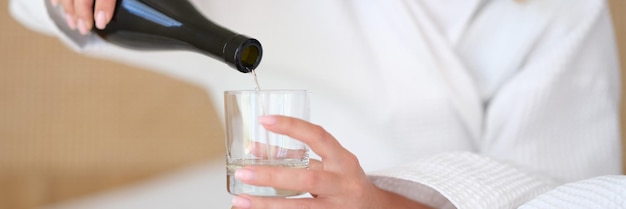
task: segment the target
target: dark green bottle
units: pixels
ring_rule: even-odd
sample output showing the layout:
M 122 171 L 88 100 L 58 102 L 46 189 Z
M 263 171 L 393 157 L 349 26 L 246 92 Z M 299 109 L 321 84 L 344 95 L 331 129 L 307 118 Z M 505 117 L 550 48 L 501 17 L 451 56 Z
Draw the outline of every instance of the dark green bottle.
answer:
M 231 31 L 214 23 L 199 13 L 191 3 L 186 0 L 117 0 L 115 11 L 110 22 L 103 31 L 94 27 L 94 31 L 101 37 L 109 42 L 125 47 L 142 50 L 171 50 L 178 49 L 195 51 L 209 56 L 224 62 L 241 72 L 245 73 L 252 72 L 260 63 L 262 56 L 262 47 L 259 41 Z

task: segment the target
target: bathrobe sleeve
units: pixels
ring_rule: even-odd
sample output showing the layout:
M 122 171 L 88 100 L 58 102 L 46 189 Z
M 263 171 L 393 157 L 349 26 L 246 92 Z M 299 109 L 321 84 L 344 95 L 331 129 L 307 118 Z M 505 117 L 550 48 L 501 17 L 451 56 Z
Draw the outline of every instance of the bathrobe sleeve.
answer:
M 604 208 L 611 209 L 626 208 L 626 175 L 605 175 L 568 183 L 559 186 L 559 183 L 536 174 L 532 174 L 493 159 L 468 152 L 441 154 L 391 169 L 370 173 L 370 179 L 380 188 L 400 194 L 419 202 L 425 203 L 434 208 L 443 208 L 447 209 L 458 208 L 515 208 L 526 209 L 543 208 L 547 209 L 556 208 Z
M 58 38 L 65 44 L 72 49 L 80 52 L 89 50 L 95 47 L 105 47 L 107 44 L 102 44 L 102 40 L 94 34 L 85 35 L 81 35 L 78 31 L 72 30 L 65 24 L 65 17 L 61 7 L 52 7 L 49 0 L 30 0 L 26 1 L 16 0 L 11 0 L 9 3 L 10 13 L 12 17 L 23 25 L 32 30 L 51 36 Z
M 533 175 L 500 162 L 469 152 L 460 152 L 458 153 L 446 153 L 423 159 L 416 162 L 393 168 L 376 172 L 370 174 L 370 179 L 380 188 L 397 193 L 416 201 L 424 203 L 434 208 L 443 208 L 447 209 L 458 208 L 474 209 L 479 208 L 514 208 L 538 195 L 548 191 L 555 186 L 555 182 L 537 175 Z
M 537 197 L 521 206 L 520 209 L 558 209 L 562 208 L 575 209 L 621 209 L 626 208 L 626 176 L 620 175 L 605 175 L 570 183 L 565 184 L 554 189 Z

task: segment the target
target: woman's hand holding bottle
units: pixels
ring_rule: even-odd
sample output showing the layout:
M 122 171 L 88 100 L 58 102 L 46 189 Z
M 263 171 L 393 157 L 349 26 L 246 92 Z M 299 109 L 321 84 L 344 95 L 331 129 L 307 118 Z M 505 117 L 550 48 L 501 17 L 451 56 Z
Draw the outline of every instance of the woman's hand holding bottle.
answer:
M 95 26 L 99 29 L 104 29 L 111 19 L 115 6 L 117 0 L 51 0 L 52 4 L 55 5 L 61 4 L 65 13 L 66 21 L 68 25 L 71 29 L 78 29 L 81 34 L 88 34 L 95 22 Z

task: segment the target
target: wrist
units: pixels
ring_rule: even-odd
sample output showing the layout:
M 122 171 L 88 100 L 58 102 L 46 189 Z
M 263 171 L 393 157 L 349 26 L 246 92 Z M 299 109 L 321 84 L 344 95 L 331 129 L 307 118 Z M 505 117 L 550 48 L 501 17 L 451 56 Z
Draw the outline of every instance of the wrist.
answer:
M 396 193 L 381 189 L 381 188 L 376 187 L 377 190 L 379 190 L 380 197 L 382 198 L 382 201 L 381 201 L 383 208 L 406 209 L 431 209 L 430 207 L 426 205 L 416 201 L 414 201 L 408 198 Z

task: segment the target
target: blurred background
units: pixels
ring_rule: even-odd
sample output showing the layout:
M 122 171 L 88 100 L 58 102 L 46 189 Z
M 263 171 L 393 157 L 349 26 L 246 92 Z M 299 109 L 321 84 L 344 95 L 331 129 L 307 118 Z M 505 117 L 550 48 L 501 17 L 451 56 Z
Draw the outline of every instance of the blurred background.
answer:
M 8 13 L 8 1 L 1 0 L 0 9 L 0 61 L 2 66 L 0 70 L 0 209 L 29 209 L 82 197 L 121 186 L 140 182 L 170 171 L 223 155 L 223 133 L 216 111 L 204 90 L 160 74 L 116 63 L 91 58 L 77 54 L 64 46 L 58 40 L 26 29 L 13 20 Z M 626 67 L 626 0 L 610 0 L 621 53 L 622 69 Z M 626 72 L 621 79 L 626 81 Z M 624 111 L 621 118 L 626 119 Z
M 0 24 L 2 28 L 0 32 L 0 132 L 0 209 L 28 209 L 81 197 L 120 186 L 140 182 L 167 172 L 224 155 L 224 138 L 222 128 L 211 102 L 205 91 L 189 84 L 154 72 L 135 68 L 112 62 L 95 59 L 80 55 L 65 47 L 59 40 L 26 29 L 8 15 L 8 1 L 0 0 Z

